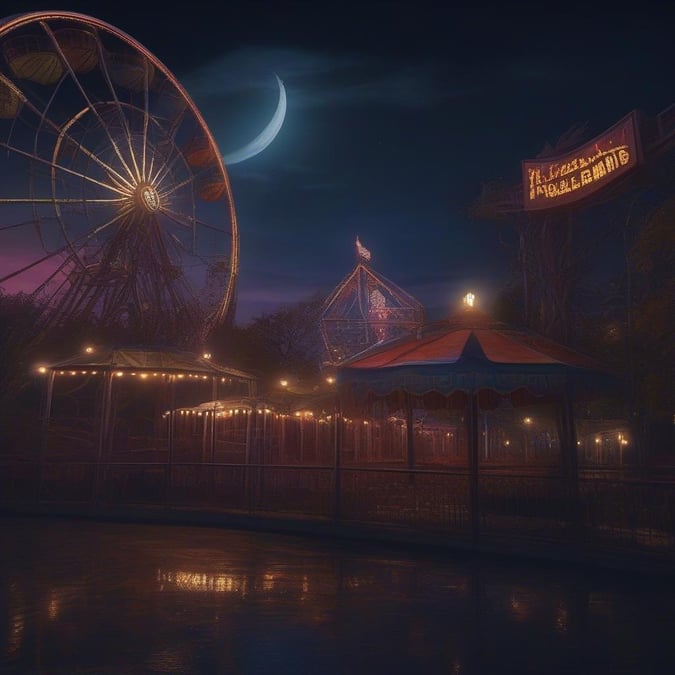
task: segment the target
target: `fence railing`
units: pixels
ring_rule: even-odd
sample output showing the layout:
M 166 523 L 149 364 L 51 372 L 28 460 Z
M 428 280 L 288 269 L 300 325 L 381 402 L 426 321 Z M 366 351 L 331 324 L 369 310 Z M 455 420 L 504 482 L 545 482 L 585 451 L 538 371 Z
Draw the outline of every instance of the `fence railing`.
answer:
M 675 560 L 675 483 L 596 474 L 582 477 L 573 485 L 558 476 L 515 469 L 494 470 L 478 475 L 477 515 L 472 512 L 469 471 L 462 469 L 427 469 L 319 466 L 185 462 L 99 462 L 52 460 L 0 461 L 0 505 L 72 505 L 107 507 L 198 509 L 263 516 L 273 514 L 411 530 L 466 541 L 499 537 L 515 542 L 522 540 L 556 542 L 580 548 L 601 546 L 608 550 L 642 552 Z

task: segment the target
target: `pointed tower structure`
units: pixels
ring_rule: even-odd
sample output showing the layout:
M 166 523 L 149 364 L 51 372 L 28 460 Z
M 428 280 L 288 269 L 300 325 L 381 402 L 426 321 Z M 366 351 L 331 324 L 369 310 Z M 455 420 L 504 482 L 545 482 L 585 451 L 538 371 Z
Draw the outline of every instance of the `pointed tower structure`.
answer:
M 420 302 L 395 284 L 378 273 L 371 266 L 371 253 L 356 237 L 356 265 L 327 298 L 324 304 L 320 325 L 327 356 L 326 361 L 328 365 L 336 365 L 375 344 L 406 335 L 415 331 L 424 323 L 424 309 Z

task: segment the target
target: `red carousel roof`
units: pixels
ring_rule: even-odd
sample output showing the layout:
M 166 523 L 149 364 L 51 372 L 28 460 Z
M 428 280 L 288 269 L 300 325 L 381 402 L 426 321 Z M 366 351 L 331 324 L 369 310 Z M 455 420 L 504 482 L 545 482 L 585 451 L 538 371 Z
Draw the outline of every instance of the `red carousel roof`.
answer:
M 526 388 L 538 394 L 560 389 L 568 375 L 576 374 L 604 376 L 609 374 L 606 368 L 592 358 L 546 338 L 524 330 L 516 330 L 492 319 L 475 308 L 468 307 L 448 320 L 429 325 L 418 331 L 416 335 L 374 346 L 356 355 L 338 367 L 338 383 L 360 384 L 377 393 L 385 393 L 395 388 L 405 389 L 417 393 L 433 390 L 444 392 L 483 388 L 489 388 L 499 391 L 512 391 L 518 388 Z
M 488 316 L 473 308 L 467 308 L 461 313 L 444 322 L 433 324 L 410 338 L 382 345 L 357 355 L 344 365 L 350 368 L 377 368 L 410 365 L 441 364 L 454 364 L 470 357 L 481 357 L 494 364 L 554 364 L 602 370 L 602 366 L 591 358 L 545 338 L 512 329 L 502 323 L 491 320 Z

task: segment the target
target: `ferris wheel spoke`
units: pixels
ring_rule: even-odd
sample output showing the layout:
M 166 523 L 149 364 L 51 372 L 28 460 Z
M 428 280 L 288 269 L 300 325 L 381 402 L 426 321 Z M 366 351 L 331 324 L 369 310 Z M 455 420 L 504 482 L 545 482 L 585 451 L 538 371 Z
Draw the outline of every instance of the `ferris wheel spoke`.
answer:
M 179 151 L 174 151 L 173 156 L 165 160 L 159 164 L 155 173 L 150 175 L 150 181 L 157 186 L 158 191 L 167 196 L 176 190 L 172 189 L 170 173 L 181 158 Z M 191 183 L 194 178 L 190 177 L 183 182 L 180 186 L 184 186 Z M 166 183 L 169 187 L 162 187 Z
M 0 232 L 5 231 L 16 229 L 29 226 L 35 226 L 39 219 L 33 218 L 15 223 L 8 224 L 0 226 Z
M 181 189 L 185 187 L 194 183 L 194 175 L 190 175 L 190 176 L 179 183 L 171 184 L 165 189 L 160 191 L 160 196 L 167 197 L 177 192 Z M 164 176 L 160 181 L 159 185 L 161 186 L 161 184 L 166 176 Z
M 221 227 L 217 227 L 206 221 L 196 216 L 191 216 L 174 212 L 167 209 L 162 211 L 169 217 L 173 216 L 175 218 L 185 223 L 191 227 L 198 227 L 206 229 L 219 234 L 225 234 L 225 230 Z
M 41 157 L 29 152 L 13 146 L 3 141 L 0 141 L 0 147 L 4 148 L 9 151 L 38 163 L 74 176 L 82 179 L 90 183 L 98 185 L 121 195 L 125 194 L 124 191 L 118 188 L 114 185 L 109 184 L 96 179 L 81 172 L 74 170 L 50 160 Z
M 120 222 L 126 219 L 131 211 L 131 207 L 125 207 L 111 219 L 84 233 L 78 237 L 71 241 L 67 236 L 65 230 L 63 230 L 67 242 L 62 250 L 70 249 L 72 255 L 81 267 L 85 266 L 80 259 L 77 249 L 81 249 L 96 237 Z
M 149 84 L 148 71 L 146 67 L 144 81 L 144 96 L 143 119 L 142 155 L 142 164 L 141 173 L 143 180 L 147 179 L 146 167 L 149 123 L 150 116 L 149 109 Z
M 191 230 L 194 229 L 196 222 L 196 218 L 184 215 L 167 208 L 168 207 L 163 207 L 161 211 L 164 216 L 165 216 L 175 224 L 183 228 Z
M 102 198 L 87 198 L 83 197 L 75 198 L 58 198 L 52 197 L 40 198 L 36 197 L 30 198 L 0 198 L 0 204 L 13 204 L 17 205 L 22 204 L 30 205 L 37 204 L 89 204 L 112 205 L 124 203 L 126 201 L 123 197 L 106 199 Z M 15 227 L 14 226 L 1 226 L 0 230 Z
M 22 274 L 35 267 L 61 254 L 69 247 L 66 245 L 35 260 L 27 265 L 1 277 L 0 278 L 0 283 L 3 283 Z
M 53 33 L 45 21 L 40 22 L 43 29 L 47 34 L 54 45 L 61 58 L 66 65 L 68 71 L 76 87 L 79 91 L 91 112 L 95 115 L 105 132 L 110 143 L 122 165 L 128 173 L 130 178 L 133 180 L 138 177 L 132 171 L 124 158 L 118 145 L 105 122 L 102 118 L 97 108 L 92 102 L 89 96 L 85 90 L 80 80 L 76 75 L 64 54 Z M 101 58 L 101 66 L 105 73 L 116 103 L 119 109 L 119 103 L 109 78 L 103 58 Z M 131 148 L 131 141 L 128 128 L 126 124 L 126 119 L 120 110 L 123 125 L 127 132 L 127 139 Z M 102 57 L 102 48 L 97 38 L 97 44 Z
M 133 189 L 133 184 L 113 167 L 104 161 L 94 152 L 85 147 L 81 142 L 77 140 L 69 133 L 71 129 L 91 108 L 86 107 L 76 113 L 68 123 L 63 126 L 57 124 L 47 116 L 46 111 L 49 106 L 45 106 L 44 110 L 40 110 L 24 92 L 0 75 L 0 81 L 6 86 L 10 87 L 15 94 L 20 97 L 24 106 L 40 120 L 40 124 L 44 123 L 58 136 L 55 145 L 55 157 L 64 141 L 70 144 L 89 159 L 97 164 L 110 176 L 116 176 L 118 180 L 129 188 Z
M 72 241 L 69 241 L 64 245 L 35 260 L 27 265 L 12 272 L 0 278 L 0 284 L 20 275 L 33 268 L 53 258 L 62 254 L 70 249 L 73 256 L 77 257 L 76 246 L 82 246 L 127 215 L 127 212 L 123 212 L 106 222 L 91 230 Z
M 139 181 L 144 180 L 140 173 L 132 143 L 132 134 L 128 124 L 128 119 L 124 113 L 107 65 L 106 60 L 100 40 L 97 39 L 100 65 L 106 84 L 111 94 L 118 113 L 118 118 L 124 130 L 128 147 L 130 159 L 134 166 L 135 174 L 134 174 L 121 156 L 118 146 L 109 134 L 110 141 L 113 145 L 120 159 L 129 173 L 132 180 Z M 147 91 L 148 85 L 148 75 L 146 66 L 145 71 L 145 85 Z
M 101 167 L 112 179 L 115 178 L 119 181 L 118 186 L 122 184 L 129 189 L 133 189 L 133 183 L 131 182 L 109 164 L 105 162 L 95 153 L 84 146 L 76 140 L 68 133 L 73 126 L 89 111 L 89 108 L 84 108 L 71 119 L 66 125 L 60 128 L 56 125 L 54 126 L 59 133 L 55 147 L 55 156 L 57 155 L 64 140 L 75 144 L 79 151 L 83 153 L 87 158 L 93 161 Z
M 161 212 L 177 224 L 192 228 L 197 226 L 214 232 L 220 234 L 224 234 L 222 227 L 217 227 L 195 216 L 190 216 L 178 213 L 167 208 L 163 208 Z
M 33 291 L 32 295 L 36 296 L 42 293 L 51 283 L 55 279 L 60 275 L 63 275 L 64 277 L 59 285 L 55 290 L 56 295 L 62 289 L 67 282 L 67 276 L 63 270 L 73 263 L 70 255 Z

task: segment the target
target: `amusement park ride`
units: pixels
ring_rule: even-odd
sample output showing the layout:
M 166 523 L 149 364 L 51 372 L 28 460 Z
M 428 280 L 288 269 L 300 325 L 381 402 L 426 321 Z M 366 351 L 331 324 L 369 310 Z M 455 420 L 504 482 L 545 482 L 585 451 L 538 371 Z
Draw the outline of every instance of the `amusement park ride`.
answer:
M 45 326 L 65 325 L 80 320 L 92 322 L 103 331 L 120 326 L 139 343 L 156 344 L 171 326 L 181 326 L 200 337 L 233 317 L 238 273 L 239 238 L 229 182 L 220 152 L 199 110 L 174 75 L 157 58 L 133 38 L 105 22 L 79 13 L 44 11 L 12 16 L 0 21 L 0 231 L 2 258 L 0 289 L 28 293 L 43 304 Z
M 320 324 L 326 355 L 326 366 L 336 366 L 346 359 L 377 343 L 401 337 L 414 331 L 424 323 L 424 309 L 421 303 L 391 281 L 374 270 L 371 264 L 371 253 L 356 237 L 356 265 L 327 298 L 324 303 Z

